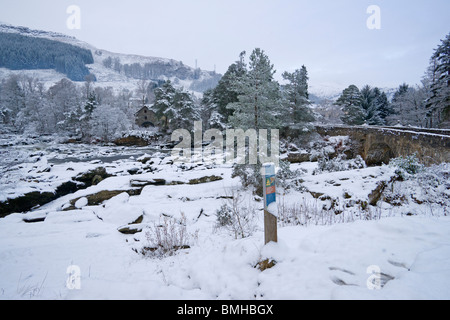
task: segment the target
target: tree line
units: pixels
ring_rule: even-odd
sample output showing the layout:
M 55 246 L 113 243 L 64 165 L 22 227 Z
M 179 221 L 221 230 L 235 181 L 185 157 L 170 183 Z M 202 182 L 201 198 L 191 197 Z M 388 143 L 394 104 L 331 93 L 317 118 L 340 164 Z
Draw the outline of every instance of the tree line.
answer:
M 42 38 L 30 37 L 13 33 L 0 33 L 0 67 L 4 67 L 13 70 L 48 69 L 53 69 L 66 75 L 70 80 L 77 81 L 84 81 L 85 77 L 89 75 L 93 78 L 85 64 L 94 64 L 94 59 L 90 50 L 85 49 L 65 43 L 57 41 Z
M 164 119 L 163 127 L 167 132 L 180 128 L 191 129 L 193 121 L 202 120 L 205 125 L 206 129 L 211 128 L 225 129 L 227 127 L 241 128 L 245 130 L 251 128 L 278 128 L 291 124 L 304 124 L 314 120 L 308 93 L 308 75 L 305 65 L 291 73 L 285 71 L 282 75 L 287 83 L 281 86 L 274 78 L 275 70 L 264 50 L 257 48 L 250 55 L 248 65 L 245 60 L 246 53 L 242 51 L 237 62 L 230 65 L 228 69 L 215 88 L 206 91 L 197 106 L 189 96 L 175 89 L 172 83 L 168 81 L 160 88 L 155 89 L 155 101 L 153 109 L 159 117 Z
M 11 75 L 0 82 L 0 123 L 10 126 L 19 132 L 36 132 L 40 134 L 62 133 L 78 137 L 87 142 L 94 140 L 111 141 L 117 133 L 136 128 L 135 113 L 144 105 L 150 106 L 160 119 L 159 128 L 166 133 L 181 128 L 192 130 L 194 121 L 201 119 L 206 129 L 215 128 L 222 130 L 226 128 L 256 129 L 293 127 L 306 127 L 321 117 L 320 108 L 311 103 L 308 87 L 308 70 L 303 66 L 291 72 L 282 72 L 282 85 L 274 79 L 275 69 L 267 54 L 259 47 L 252 51 L 247 60 L 247 53 L 243 51 L 235 62 L 231 64 L 216 86 L 199 97 L 169 81 L 155 81 L 140 80 L 134 91 L 124 89 L 116 93 L 111 87 L 103 88 L 96 86 L 89 78 L 82 85 L 63 78 L 47 90 L 39 79 L 27 76 Z M 449 127 L 450 39 L 449 34 L 435 50 L 421 85 L 416 86 L 400 85 L 391 99 L 380 89 L 366 85 L 360 89 L 354 85 L 348 86 L 331 106 L 337 108 L 342 122 L 351 125 L 410 125 L 422 127 Z
M 448 34 L 435 50 L 430 60 L 430 64 L 422 80 L 420 85 L 412 86 L 405 83 L 401 84 L 395 92 L 391 101 L 388 101 L 387 96 L 377 88 L 372 88 L 367 85 L 359 89 L 355 84 L 345 88 L 335 104 L 340 107 L 343 113 L 341 117 L 342 122 L 349 125 L 397 125 L 436 128 L 450 128 L 450 34 Z
M 46 89 L 42 81 L 34 77 L 12 74 L 0 82 L 0 123 L 19 133 L 44 134 L 57 134 L 69 136 L 88 142 L 99 140 L 106 142 L 111 141 L 118 132 L 129 130 L 133 128 L 134 120 L 134 109 L 130 107 L 130 101 L 133 97 L 133 92 L 125 89 L 116 94 L 112 88 L 94 87 L 93 82 L 89 81 L 79 84 L 65 78 Z

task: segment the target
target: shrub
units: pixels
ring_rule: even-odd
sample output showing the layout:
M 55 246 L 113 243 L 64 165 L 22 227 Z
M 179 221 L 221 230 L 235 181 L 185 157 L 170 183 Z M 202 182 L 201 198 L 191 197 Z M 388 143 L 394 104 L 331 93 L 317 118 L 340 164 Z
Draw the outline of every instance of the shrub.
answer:
M 419 159 L 417 158 L 416 154 L 415 154 L 404 157 L 401 156 L 391 160 L 389 164 L 391 166 L 397 167 L 396 173 L 403 179 L 407 179 L 409 174 L 410 175 L 414 175 L 422 171 L 423 171 L 424 167 L 423 165 L 419 163 Z
M 261 173 L 261 167 L 262 167 L 260 163 L 256 164 L 234 164 L 232 172 L 232 178 L 237 177 L 241 178 L 242 185 L 244 188 L 253 187 L 254 191 L 257 195 L 262 196 L 263 194 L 263 185 Z
M 182 212 L 181 219 L 177 221 L 176 219 L 166 216 L 163 219 L 159 224 L 154 223 L 153 226 L 149 227 L 145 234 L 148 242 L 148 246 L 142 249 L 142 254 L 153 257 L 160 257 L 160 258 L 173 255 L 177 250 L 189 248 L 188 244 L 190 236 L 187 231 L 186 226 L 186 217 Z
M 223 227 L 230 226 L 232 223 L 232 212 L 230 208 L 225 204 L 223 204 L 220 209 L 219 208 L 216 212 L 217 224 L 218 227 Z
M 239 177 L 241 181 L 244 188 L 253 187 L 254 189 L 254 193 L 260 196 L 263 196 L 263 178 L 261 172 L 262 165 L 258 163 L 257 165 L 241 164 L 236 164 L 233 166 L 232 177 Z M 285 160 L 280 160 L 279 167 L 276 171 L 276 184 L 282 188 L 287 189 L 294 186 L 298 186 L 298 181 L 292 181 L 296 178 L 302 175 L 304 173 L 300 170 L 290 170 L 290 162 Z
M 333 172 L 364 168 L 366 167 L 366 163 L 359 154 L 355 159 L 345 160 L 340 154 L 338 157 L 331 159 L 326 155 L 322 155 L 318 160 L 318 167 L 313 171 L 313 175 L 322 173 L 323 172 Z
M 248 206 L 244 205 L 244 199 L 241 192 L 237 190 L 232 190 L 231 195 L 227 197 L 226 203 L 223 204 L 220 209 L 216 211 L 217 222 L 216 226 L 225 228 L 233 233 L 236 239 L 251 236 L 256 229 L 256 225 L 255 218 L 256 214 L 254 206 L 253 206 L 250 201 Z

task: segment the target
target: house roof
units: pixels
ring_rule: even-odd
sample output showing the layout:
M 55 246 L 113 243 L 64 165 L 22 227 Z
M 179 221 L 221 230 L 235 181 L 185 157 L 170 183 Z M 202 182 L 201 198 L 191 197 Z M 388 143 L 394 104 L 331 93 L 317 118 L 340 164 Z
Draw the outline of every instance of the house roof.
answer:
M 142 111 L 142 110 L 147 109 L 147 110 L 156 114 L 156 113 L 147 106 L 145 106 L 143 107 L 136 112 L 135 115 L 136 115 Z

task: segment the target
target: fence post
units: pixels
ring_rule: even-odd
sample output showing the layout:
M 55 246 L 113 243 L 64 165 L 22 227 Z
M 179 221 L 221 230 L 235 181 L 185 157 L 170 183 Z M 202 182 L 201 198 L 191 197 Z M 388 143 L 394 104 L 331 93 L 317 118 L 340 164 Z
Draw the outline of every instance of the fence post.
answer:
M 277 208 L 276 201 L 275 178 L 275 165 L 272 163 L 265 163 L 262 167 L 263 184 L 264 202 L 264 222 L 265 244 L 266 244 L 272 241 L 277 243 Z

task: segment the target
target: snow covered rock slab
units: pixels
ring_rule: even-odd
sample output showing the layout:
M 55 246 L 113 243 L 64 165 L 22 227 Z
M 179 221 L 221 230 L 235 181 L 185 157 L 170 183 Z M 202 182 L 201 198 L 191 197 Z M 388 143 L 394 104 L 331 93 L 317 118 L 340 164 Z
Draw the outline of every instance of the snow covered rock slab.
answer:
M 125 192 L 124 192 L 106 201 L 103 206 L 96 208 L 97 216 L 105 222 L 119 225 L 125 225 L 134 223 L 138 220 L 142 220 L 143 215 L 144 211 L 140 207 L 133 205 L 129 204 L 128 201 L 130 196 Z
M 48 211 L 43 210 L 39 210 L 39 211 L 30 212 L 23 215 L 23 219 L 22 220 L 27 223 L 30 223 L 41 222 L 45 220 L 47 216 L 48 212 Z
M 45 218 L 45 223 L 53 223 L 60 224 L 84 222 L 91 221 L 97 219 L 93 211 L 87 210 L 71 210 L 69 211 L 64 211 L 52 212 L 48 213 L 46 220 Z

